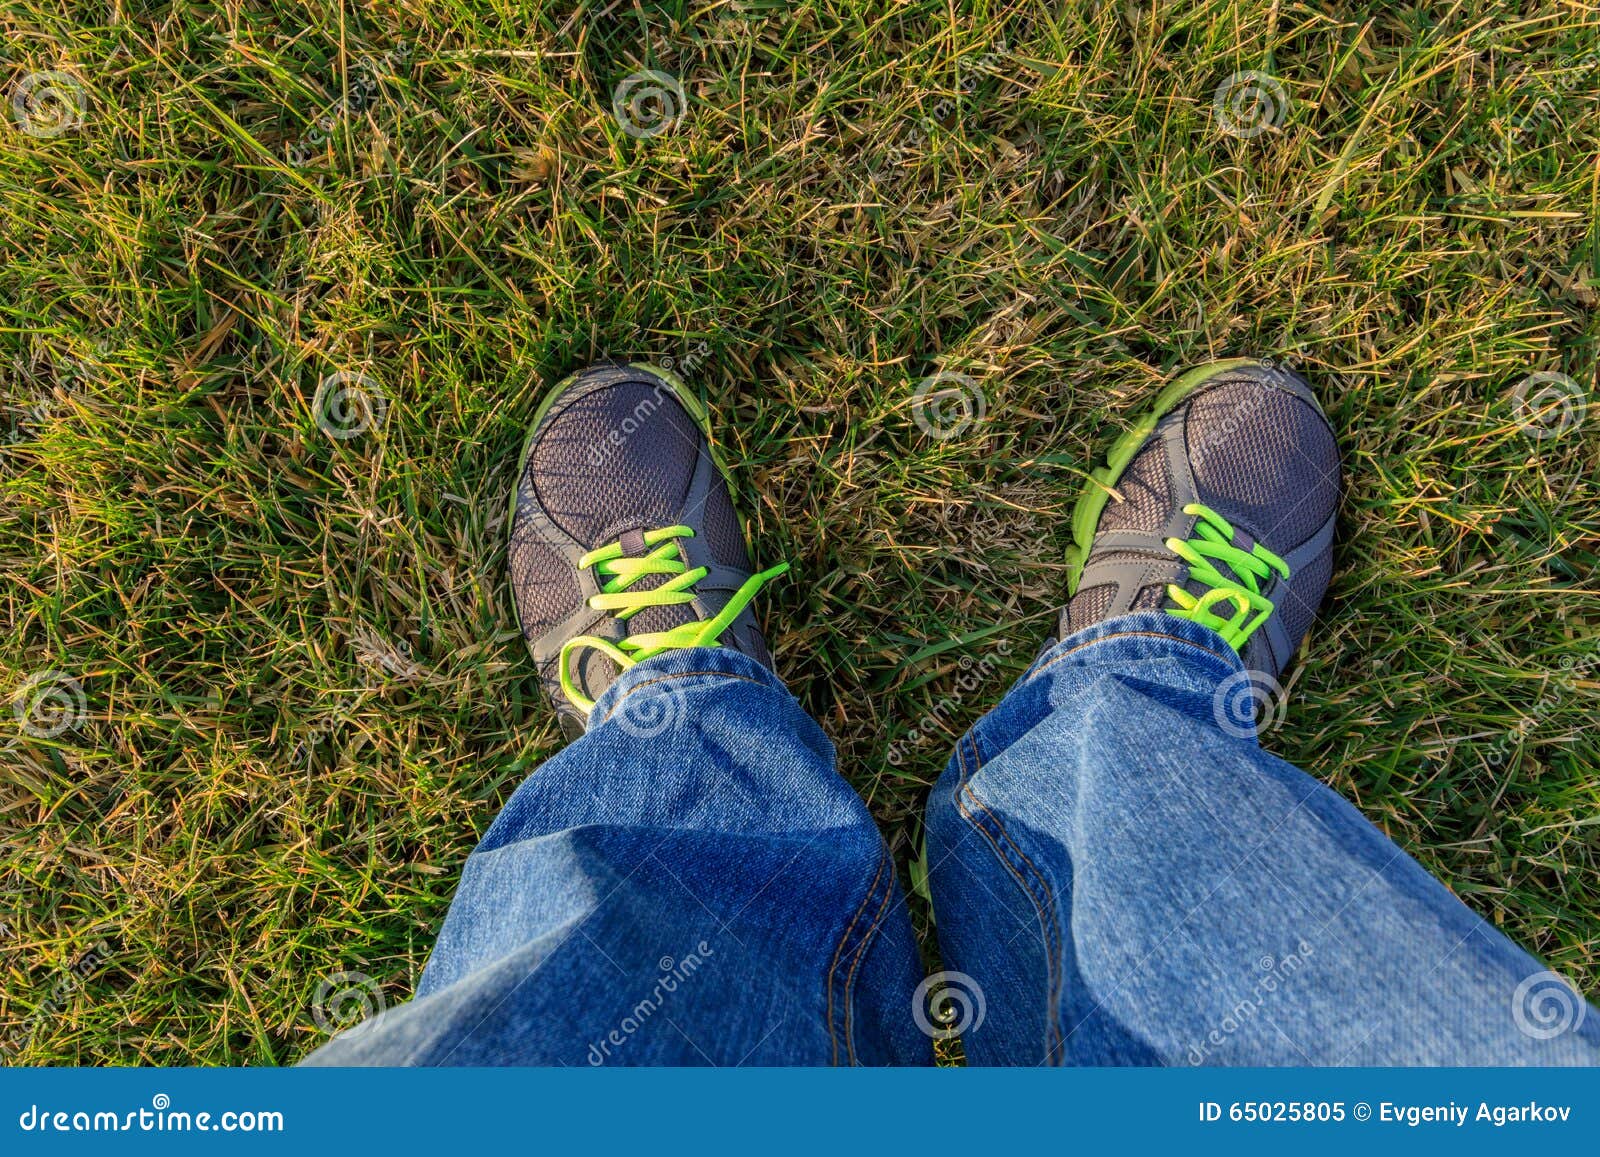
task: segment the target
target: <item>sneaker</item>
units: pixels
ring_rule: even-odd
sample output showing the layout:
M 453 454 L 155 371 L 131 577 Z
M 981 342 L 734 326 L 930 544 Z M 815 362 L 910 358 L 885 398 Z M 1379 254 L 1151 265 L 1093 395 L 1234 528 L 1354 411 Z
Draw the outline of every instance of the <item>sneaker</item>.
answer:
M 1297 375 L 1265 363 L 1244 359 L 1212 363 L 1187 372 L 1163 391 L 1152 410 L 1116 442 L 1105 466 L 1094 471 L 1073 512 L 1068 560 L 1068 603 L 1060 615 L 1061 638 L 1099 621 L 1138 611 L 1158 610 L 1211 627 L 1239 654 L 1246 668 L 1276 679 L 1292 657 L 1316 615 L 1331 573 L 1333 536 L 1342 480 L 1335 435 L 1307 383 Z
M 519 623 L 567 738 L 581 736 L 595 701 L 623 670 L 655 655 L 685 647 L 728 646 L 771 668 L 771 656 L 749 605 L 762 586 L 788 569 L 786 563 L 755 574 L 723 472 L 711 451 L 707 414 L 679 377 L 650 365 L 603 363 L 574 374 L 557 385 L 539 407 L 522 453 L 511 513 L 510 576 Z

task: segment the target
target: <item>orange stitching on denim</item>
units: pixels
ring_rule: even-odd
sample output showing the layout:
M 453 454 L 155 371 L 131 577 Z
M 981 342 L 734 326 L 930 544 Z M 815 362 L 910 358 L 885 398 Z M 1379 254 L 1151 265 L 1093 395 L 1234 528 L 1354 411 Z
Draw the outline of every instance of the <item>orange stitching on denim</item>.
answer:
M 857 1062 L 853 1046 L 853 1015 L 850 997 L 856 973 L 864 960 L 876 931 L 882 923 L 887 911 L 890 900 L 894 893 L 894 873 L 891 869 L 884 896 L 872 923 L 864 932 L 862 941 L 846 979 L 843 998 L 845 1025 L 845 1038 L 849 1063 L 853 1068 Z
M 660 676 L 642 681 L 629 689 L 619 697 L 617 704 L 610 709 L 600 723 L 607 722 L 619 707 L 622 701 L 637 691 L 654 684 L 688 677 L 715 675 L 748 682 L 765 687 L 769 685 L 759 680 L 745 675 L 722 671 L 698 670 Z
M 827 968 L 827 1035 L 834 1048 L 834 1065 L 838 1065 L 838 1038 L 834 1031 L 834 974 L 838 969 L 838 961 L 856 926 L 878 888 L 878 880 L 883 880 L 883 867 L 888 859 L 888 847 L 878 851 L 878 871 L 875 871 L 858 907 L 843 935 L 838 938 L 838 945 L 834 950 L 834 961 Z M 845 1039 L 845 1051 L 851 1051 L 850 1035 L 846 1030 Z M 845 1006 L 846 1024 L 850 1016 L 850 1007 Z
M 1047 1041 L 1053 1053 L 1059 1042 L 1059 1004 L 1062 981 L 1059 966 L 1061 947 L 1059 936 L 1059 919 L 1050 889 L 1042 873 L 1011 836 L 1000 818 L 976 793 L 966 772 L 967 765 L 964 751 L 958 745 L 958 755 L 962 770 L 960 790 L 955 796 L 959 812 L 990 842 L 1003 866 L 1012 874 L 1035 907 L 1049 954 L 1047 962 L 1047 998 L 1049 1002 L 1047 1025 Z M 962 791 L 992 820 L 1005 841 L 1027 866 L 1038 884 L 1045 901 L 1043 905 L 1015 865 L 1008 858 L 995 839 L 961 801 Z M 982 769 L 981 761 L 973 774 Z
M 827 1021 L 832 1051 L 831 1064 L 838 1066 L 838 1042 L 834 1024 L 833 977 L 846 942 L 868 904 L 882 875 L 887 855 L 887 846 L 880 850 L 877 870 L 857 910 L 838 943 L 826 977 L 826 983 L 828 1004 Z
M 971 812 L 962 798 L 963 792 L 981 807 L 984 806 L 966 782 L 968 776 L 967 761 L 964 748 L 958 744 L 957 756 L 961 769 L 958 791 L 952 795 L 959 813 L 968 821 L 969 825 L 980 833 L 993 849 L 999 862 L 1015 878 L 1023 892 L 1034 906 L 1044 934 L 1050 937 L 1050 929 L 1039 901 L 1018 869 L 983 822 Z M 985 807 L 984 809 L 992 818 L 993 814 Z
M 968 796 L 994 823 L 1000 834 L 1027 866 L 1037 882 L 1043 897 L 1043 905 L 1035 899 L 1050 956 L 1047 962 L 1047 996 L 1050 1005 L 1048 1025 L 1049 1040 L 1053 1042 L 1052 1053 L 1058 1050 L 1065 1044 L 1060 1038 L 1059 1022 L 1061 994 L 1064 978 L 1061 974 L 1059 960 L 1062 950 L 1059 919 L 1052 891 L 1038 868 L 1010 835 L 1002 818 L 983 802 L 969 783 L 965 789 Z

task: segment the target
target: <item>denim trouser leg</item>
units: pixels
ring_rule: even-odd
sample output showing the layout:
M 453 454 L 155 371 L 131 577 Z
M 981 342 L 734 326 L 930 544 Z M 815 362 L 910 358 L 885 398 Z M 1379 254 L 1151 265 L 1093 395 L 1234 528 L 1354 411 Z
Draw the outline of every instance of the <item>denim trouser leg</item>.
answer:
M 836 773 L 832 746 L 774 675 L 756 663 L 725 648 L 671 652 L 631 669 L 598 701 L 589 733 L 540 767 L 520 786 L 471 857 L 414 1001 L 338 1038 L 310 1059 L 322 1064 L 869 1064 L 926 1062 L 932 1047 L 908 1014 L 922 971 L 888 851 L 863 802 Z
M 965 994 L 965 1048 L 972 1063 L 1352 1065 L 1600 1063 L 1600 1015 L 1536 961 L 1480 919 L 1333 791 L 1221 726 L 1214 705 L 1219 688 L 1241 665 L 1218 635 L 1170 615 L 1142 613 L 1098 624 L 1055 645 L 963 740 L 929 801 L 929 862 L 938 932 L 946 967 L 967 975 L 949 982 L 981 991 Z

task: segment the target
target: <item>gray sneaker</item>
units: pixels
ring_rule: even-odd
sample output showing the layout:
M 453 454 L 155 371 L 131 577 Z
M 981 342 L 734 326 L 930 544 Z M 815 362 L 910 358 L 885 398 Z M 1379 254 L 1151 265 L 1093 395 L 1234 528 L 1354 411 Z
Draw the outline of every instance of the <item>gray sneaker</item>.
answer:
M 695 646 L 728 646 L 771 668 L 772 658 L 748 604 L 763 584 L 788 569 L 786 563 L 755 574 L 721 468 L 712 454 L 706 413 L 681 380 L 667 370 L 647 365 L 603 363 L 572 375 L 553 388 L 538 410 L 522 454 L 512 508 L 509 565 L 514 599 L 522 631 L 568 739 L 583 734 L 592 704 L 623 670 L 664 651 Z
M 1079 499 L 1072 516 L 1073 545 L 1068 549 L 1068 603 L 1059 617 L 1061 637 L 1096 622 L 1135 611 L 1161 610 L 1214 628 L 1240 655 L 1245 667 L 1276 679 L 1300 644 L 1320 605 L 1332 568 L 1332 542 L 1341 487 L 1339 458 L 1334 433 L 1303 378 L 1269 364 L 1244 359 L 1212 363 L 1187 372 L 1163 391 L 1152 410 L 1120 438 Z

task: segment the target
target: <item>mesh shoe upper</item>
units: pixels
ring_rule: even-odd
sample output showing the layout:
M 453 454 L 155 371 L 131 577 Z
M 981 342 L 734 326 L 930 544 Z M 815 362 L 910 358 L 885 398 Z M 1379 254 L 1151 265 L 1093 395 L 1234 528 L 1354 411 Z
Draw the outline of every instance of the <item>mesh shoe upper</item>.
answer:
M 662 631 L 714 616 L 751 575 L 750 560 L 726 484 L 716 466 L 702 430 L 668 381 L 642 366 L 602 364 L 564 381 L 529 439 L 512 518 L 509 564 L 515 602 L 523 632 L 569 736 L 581 732 L 584 715 L 567 701 L 559 685 L 559 658 L 564 642 L 580 635 L 615 640 Z M 677 540 L 690 567 L 707 567 L 707 574 L 694 587 L 694 602 L 645 608 L 623 620 L 587 604 L 601 589 L 594 571 L 578 566 L 584 554 L 620 541 L 625 556 L 645 555 L 643 532 L 679 525 L 691 527 L 695 536 Z M 597 698 L 619 673 L 616 664 L 600 652 L 578 650 L 571 659 L 572 680 L 588 699 Z M 770 666 L 772 659 L 747 607 L 718 640 Z M 632 585 L 632 590 L 652 590 L 668 580 L 667 575 L 647 575 Z
M 1235 529 L 1235 543 L 1247 550 L 1255 543 L 1281 557 L 1289 569 L 1289 578 L 1275 577 L 1262 589 L 1275 611 L 1249 639 L 1241 656 L 1247 667 L 1276 676 L 1289 661 L 1312 622 L 1332 572 L 1332 531 L 1341 488 L 1336 440 L 1308 385 L 1298 376 L 1269 366 L 1246 364 L 1210 376 L 1158 423 L 1115 483 L 1117 494 L 1103 510 L 1076 592 L 1062 613 L 1062 635 L 1117 614 L 1172 606 L 1168 583 L 1200 596 L 1206 587 L 1190 578 L 1190 564 L 1167 547 L 1166 539 L 1189 540 L 1198 518 L 1183 508 L 1197 502 L 1220 514 Z

